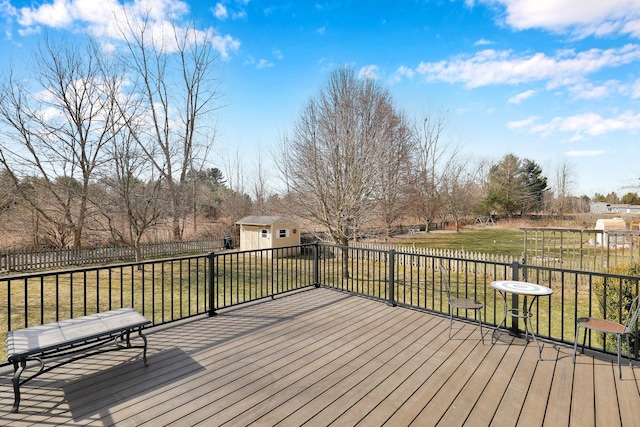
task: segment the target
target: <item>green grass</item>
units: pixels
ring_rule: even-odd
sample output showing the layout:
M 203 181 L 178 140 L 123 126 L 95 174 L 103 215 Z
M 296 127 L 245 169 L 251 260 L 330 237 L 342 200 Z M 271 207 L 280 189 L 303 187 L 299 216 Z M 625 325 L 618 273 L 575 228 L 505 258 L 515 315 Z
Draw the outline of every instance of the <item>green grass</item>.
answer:
M 28 275 L 21 279 L 2 278 L 0 289 L 0 301 L 6 302 L 0 306 L 0 341 L 6 341 L 6 332 L 9 328 L 7 322 L 11 319 L 11 329 L 15 329 L 47 323 L 125 306 L 132 306 L 143 313 L 146 317 L 156 323 L 178 318 L 203 311 L 205 306 L 207 280 L 200 265 L 185 260 L 174 264 L 175 270 L 181 270 L 182 275 L 177 275 L 148 263 L 143 271 L 132 268 L 100 268 L 86 272 L 65 273 L 42 275 Z M 4 345 L 0 350 L 0 360 L 4 360 L 6 356 Z M 6 301 L 11 308 L 10 315 Z
M 88 273 L 62 273 L 55 283 L 55 275 L 47 276 L 41 281 L 37 275 L 25 283 L 21 280 L 12 285 L 10 295 L 7 286 L 0 287 L 0 301 L 11 301 L 12 328 L 20 327 L 24 321 L 26 304 L 28 308 L 28 324 L 32 325 L 54 321 L 56 317 L 55 307 L 60 308 L 59 318 L 69 317 L 72 306 L 76 317 L 79 309 L 86 307 L 91 312 L 107 310 L 109 301 L 117 305 L 133 305 L 137 308 L 144 308 L 145 315 L 157 322 L 203 311 L 206 305 L 208 278 L 204 275 L 203 264 L 175 261 L 171 266 L 165 267 L 147 265 L 144 271 L 128 268 L 113 270 L 106 268 Z M 313 274 L 309 259 L 276 259 L 231 254 L 217 259 L 216 270 L 217 292 L 214 305 L 215 309 L 289 290 L 287 286 L 302 286 L 313 281 Z M 573 314 L 586 315 L 585 307 L 597 308 L 597 302 L 581 281 L 564 274 L 553 272 L 552 276 L 536 278 L 555 289 L 550 309 L 548 298 L 541 298 L 536 318 L 540 322 L 539 333 L 569 341 L 573 339 L 575 321 Z M 441 232 L 423 233 L 390 239 L 389 244 L 442 249 L 453 249 L 513 256 L 521 256 L 523 231 L 497 228 L 470 228 L 459 232 Z M 388 298 L 386 284 L 389 267 L 377 251 L 372 259 L 350 259 L 350 277 L 344 280 L 339 252 L 334 258 L 324 258 L 321 263 L 320 281 L 328 285 L 384 299 Z M 425 257 L 422 264 L 396 264 L 396 300 L 425 309 L 447 312 L 446 302 L 443 296 L 439 271 L 434 270 L 435 258 Z M 490 322 L 500 322 L 504 303 L 488 285 L 489 281 L 504 277 L 493 277 L 500 272 L 473 262 L 460 270 L 452 270 L 452 284 L 468 283 L 462 296 L 477 298 L 485 303 L 484 320 Z M 0 340 L 5 341 L 8 313 L 0 307 Z M 39 309 L 41 301 L 46 301 L 42 318 Z M 0 357 L 4 358 L 4 348 L 0 348 Z M 564 282 L 568 283 L 564 291 L 560 285 Z M 564 304 L 564 314 L 558 311 Z M 28 294 L 23 293 L 26 285 Z
M 521 256 L 524 248 L 524 231 L 516 229 L 508 229 L 493 227 L 465 228 L 459 232 L 451 231 L 434 231 L 427 233 L 423 232 L 412 235 L 402 235 L 388 239 L 387 243 L 394 245 L 410 245 L 422 248 L 428 248 L 460 250 L 512 256 L 517 257 Z

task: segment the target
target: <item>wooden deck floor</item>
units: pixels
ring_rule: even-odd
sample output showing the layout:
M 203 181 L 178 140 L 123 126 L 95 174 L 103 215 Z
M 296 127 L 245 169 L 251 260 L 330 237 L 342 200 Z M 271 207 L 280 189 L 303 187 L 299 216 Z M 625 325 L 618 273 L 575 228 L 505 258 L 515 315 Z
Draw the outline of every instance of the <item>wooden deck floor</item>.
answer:
M 543 361 L 539 361 L 535 344 L 524 345 L 503 333 L 501 341 L 490 346 L 490 330 L 485 329 L 486 345 L 482 345 L 475 325 L 455 321 L 452 339 L 447 338 L 448 319 L 326 289 L 311 289 L 243 307 L 227 310 L 212 318 L 203 317 L 149 330 L 149 366 L 144 368 L 135 349 L 83 359 L 43 375 L 24 386 L 20 414 L 9 413 L 12 403 L 11 368 L 0 369 L 0 425 L 185 426 L 203 425 L 360 426 L 454 426 L 569 425 L 592 426 L 640 425 L 640 366 L 624 367 L 623 380 L 618 380 L 615 359 L 601 355 L 581 355 L 573 366 L 570 347 L 544 342 Z

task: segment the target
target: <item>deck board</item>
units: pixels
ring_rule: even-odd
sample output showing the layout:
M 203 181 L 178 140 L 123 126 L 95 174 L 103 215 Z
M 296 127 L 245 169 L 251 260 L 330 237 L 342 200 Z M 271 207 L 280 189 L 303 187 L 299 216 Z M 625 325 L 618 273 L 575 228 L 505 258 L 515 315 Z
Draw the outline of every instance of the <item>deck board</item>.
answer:
M 576 360 L 573 385 L 571 405 L 573 411 L 570 426 L 583 427 L 595 426 L 595 404 L 594 381 L 594 367 L 592 358 L 584 357 L 578 354 Z M 570 352 L 568 357 L 572 357 Z
M 549 399 L 545 413 L 544 424 L 548 426 L 561 425 L 569 425 L 569 417 L 571 406 L 571 400 L 564 397 L 571 396 L 574 377 L 574 365 L 566 363 L 558 363 L 559 355 L 554 355 L 555 359 L 553 376 L 549 393 Z
M 618 409 L 616 383 L 618 374 L 617 362 L 606 361 L 595 359 L 594 364 L 596 367 L 594 377 L 594 383 L 593 387 L 596 393 L 595 402 L 595 416 L 596 425 L 618 425 L 621 423 Z
M 509 369 L 503 366 L 504 356 L 506 352 L 507 346 L 491 346 L 486 355 L 475 370 L 471 374 L 469 380 L 461 391 L 446 409 L 445 415 L 438 422 L 443 425 L 456 425 L 463 418 L 471 424 L 479 421 L 475 418 L 469 418 L 474 409 L 479 405 L 473 405 L 467 406 L 469 402 L 477 402 L 485 391 L 491 393 L 491 388 L 487 389 L 487 385 L 493 376 L 498 372 Z M 492 414 L 495 410 L 495 400 L 486 403 L 479 411 L 486 411 Z M 489 425 L 490 421 L 485 413 L 485 425 Z
M 490 344 L 491 329 L 485 328 L 485 346 L 480 342 L 477 324 L 455 321 L 451 341 L 448 337 L 448 318 L 399 307 L 329 289 L 311 289 L 221 311 L 216 317 L 199 317 L 149 329 L 149 367 L 144 367 L 138 350 L 130 350 L 82 359 L 41 376 L 24 386 L 20 414 L 9 413 L 13 400 L 10 367 L 0 368 L 0 426 L 52 425 L 125 426 L 192 425 L 325 426 L 488 425 L 635 425 L 640 401 L 640 367 L 623 367 L 623 380 L 617 379 L 617 367 L 612 356 L 587 351 L 579 356 L 576 365 L 571 362 L 572 347 L 544 341 L 542 362 L 534 345 L 503 334 L 495 345 Z

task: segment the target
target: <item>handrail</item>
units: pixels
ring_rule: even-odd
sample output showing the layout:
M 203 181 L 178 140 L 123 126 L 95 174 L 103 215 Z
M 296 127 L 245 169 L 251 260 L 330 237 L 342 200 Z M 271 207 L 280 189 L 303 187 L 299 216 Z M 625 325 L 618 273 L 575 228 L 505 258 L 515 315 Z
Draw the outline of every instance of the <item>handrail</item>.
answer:
M 539 266 L 527 265 L 518 261 L 502 262 L 420 254 L 395 250 L 379 250 L 316 243 L 282 248 L 242 251 L 228 251 L 149 261 L 15 275 L 0 277 L 0 338 L 4 340 L 6 331 L 129 306 L 135 308 L 157 325 L 200 315 L 215 315 L 218 310 L 312 286 L 321 286 L 380 300 L 392 306 L 408 307 L 438 314 L 448 314 L 448 308 L 438 266 L 443 263 L 451 273 L 451 285 L 459 296 L 474 298 L 484 304 L 482 316 L 488 327 L 500 322 L 503 302 L 489 285 L 492 280 L 516 279 L 536 282 L 555 289 L 552 296 L 540 298 L 532 309 L 535 332 L 538 337 L 565 343 L 574 343 L 576 317 L 595 315 L 615 319 L 626 314 L 624 307 L 627 295 L 638 295 L 640 277 Z M 611 342 L 594 334 L 589 336 L 587 346 L 593 349 L 609 351 Z M 633 345 L 636 355 L 639 340 L 637 329 Z M 459 310 L 456 316 L 464 320 L 468 314 Z

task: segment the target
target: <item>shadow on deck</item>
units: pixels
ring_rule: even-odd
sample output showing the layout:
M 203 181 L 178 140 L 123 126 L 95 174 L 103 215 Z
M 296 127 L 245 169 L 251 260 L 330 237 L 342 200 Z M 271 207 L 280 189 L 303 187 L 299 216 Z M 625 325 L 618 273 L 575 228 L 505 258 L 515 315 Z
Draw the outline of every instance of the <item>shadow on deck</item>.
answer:
M 21 412 L 10 414 L 13 397 L 10 366 L 0 369 L 0 426 L 34 424 L 151 426 L 166 425 L 283 425 L 391 426 L 522 425 L 584 425 L 589 426 L 640 425 L 640 367 L 624 364 L 622 380 L 617 379 L 617 366 L 613 357 L 597 353 L 580 354 L 574 367 L 571 347 L 543 341 L 543 361 L 539 361 L 536 346 L 504 336 L 493 346 L 489 344 L 491 329 L 486 328 L 484 347 L 475 324 L 455 322 L 451 340 L 447 339 L 448 318 L 397 307 L 327 289 L 311 289 L 224 311 L 211 318 L 204 317 L 149 329 L 149 366 L 145 368 L 136 349 L 82 359 L 39 377 L 22 387 Z

